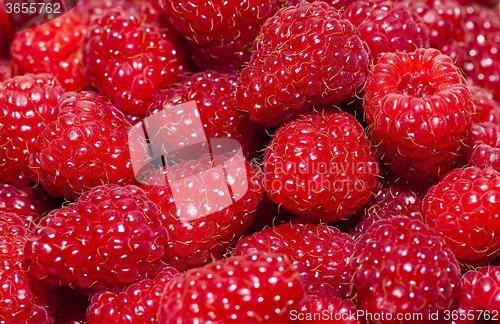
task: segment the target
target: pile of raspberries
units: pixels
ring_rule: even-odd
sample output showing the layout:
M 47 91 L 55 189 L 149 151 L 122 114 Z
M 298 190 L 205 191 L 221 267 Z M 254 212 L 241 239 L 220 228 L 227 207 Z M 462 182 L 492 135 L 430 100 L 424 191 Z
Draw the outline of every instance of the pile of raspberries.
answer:
M 9 7 L 0 0 L 0 324 L 170 324 L 439 323 L 462 324 L 500 322 L 500 0 L 82 0 L 67 13 L 38 26 L 15 33 L 9 24 L 22 16 L 6 14 Z

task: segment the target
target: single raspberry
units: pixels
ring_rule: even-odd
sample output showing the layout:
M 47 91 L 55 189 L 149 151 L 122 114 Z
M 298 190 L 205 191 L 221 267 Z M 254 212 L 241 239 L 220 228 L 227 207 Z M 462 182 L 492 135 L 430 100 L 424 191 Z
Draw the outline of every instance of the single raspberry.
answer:
M 297 6 L 284 8 L 267 20 L 254 44 L 254 51 L 249 64 L 242 72 L 239 78 L 236 99 L 239 107 L 249 112 L 252 121 L 262 123 L 266 126 L 275 126 L 310 108 L 315 103 L 330 105 L 346 101 L 360 91 L 367 77 L 367 68 L 371 62 L 369 48 L 359 37 L 357 29 L 347 20 L 342 20 L 338 12 L 327 4 L 319 1 L 313 3 L 301 2 Z
M 17 188 L 10 184 L 2 184 L 0 186 L 0 211 L 14 213 L 26 221 L 37 224 L 42 217 L 47 213 L 53 210 L 55 207 L 49 196 L 40 188 L 31 188 L 27 187 L 23 188 Z
M 500 92 L 497 90 L 500 89 L 500 41 L 498 40 L 500 31 L 500 24 L 498 13 L 488 8 L 473 3 L 471 6 L 466 6 L 466 15 L 462 24 L 465 29 L 465 35 L 462 36 L 466 45 L 468 54 L 462 67 L 468 78 L 478 85 L 491 92 L 496 100 L 500 100 Z
M 7 183 L 11 183 L 18 187 L 26 187 L 31 181 L 28 174 L 29 169 L 27 164 L 30 153 L 35 150 L 37 135 L 43 131 L 45 126 L 57 118 L 57 103 L 63 91 L 59 81 L 49 74 L 25 74 L 3 81 L 0 86 L 0 180 Z
M 367 1 L 356 1 L 347 6 L 343 13 L 343 17 L 348 20 L 359 29 L 360 38 L 368 44 L 371 54 L 374 59 L 375 63 L 386 53 L 403 52 L 412 52 L 424 46 L 428 40 L 429 35 L 429 31 L 426 25 L 403 4 L 392 1 L 371 0 Z
M 187 161 L 172 167 L 167 166 L 148 175 L 149 179 L 142 187 L 146 192 L 149 199 L 158 205 L 159 210 L 162 215 L 163 225 L 168 231 L 170 239 L 164 258 L 165 262 L 180 271 L 186 269 L 206 264 L 219 257 L 231 246 L 235 246 L 240 236 L 251 224 L 255 216 L 255 211 L 264 193 L 261 183 L 261 174 L 245 161 L 235 159 L 232 154 L 226 154 L 221 156 L 205 157 L 192 161 Z M 161 184 L 161 179 L 168 179 L 168 184 Z
M 443 55 L 436 49 L 420 49 L 412 53 L 390 53 L 383 56 L 371 72 L 365 87 L 364 107 L 372 141 L 376 146 L 377 152 L 396 174 L 411 182 L 429 183 L 434 181 L 451 168 L 455 160 L 466 144 L 474 109 L 471 95 L 464 78 L 448 56 Z
M 0 58 L 0 82 L 2 82 L 8 79 L 10 79 L 17 75 L 17 68 L 13 61 L 11 60 L 5 60 Z
M 77 198 L 81 193 L 93 187 L 109 183 L 117 183 L 121 185 L 127 185 L 135 182 L 135 178 L 128 141 L 128 132 L 131 127 L 122 113 L 106 100 L 93 92 L 84 91 L 79 93 L 69 92 L 64 94 L 58 104 L 59 113 L 56 120 L 47 125 L 46 129 L 41 132 L 29 160 L 30 173 L 32 178 L 43 186 L 51 195 L 73 199 Z
M 166 285 L 159 314 L 159 324 L 187 323 L 259 323 L 280 324 L 289 323 L 290 312 L 298 307 L 304 296 L 304 291 L 292 262 L 287 258 L 278 254 L 252 254 L 243 256 L 237 256 L 222 260 L 205 267 L 193 269 L 172 279 Z
M 105 11 L 100 15 L 93 15 L 89 27 L 89 31 L 83 40 L 82 51 L 83 73 L 98 90 L 103 95 L 111 99 L 119 109 L 133 115 L 141 115 L 145 113 L 149 105 L 149 101 L 154 91 L 161 88 L 165 88 L 177 80 L 180 75 L 188 69 L 182 55 L 181 45 L 177 41 L 177 37 L 171 29 L 160 27 L 153 23 L 149 23 L 142 15 L 132 13 L 123 9 L 110 9 Z
M 48 315 L 43 306 L 36 303 L 34 293 L 30 287 L 30 278 L 23 270 L 23 263 L 24 259 L 23 250 L 29 231 L 25 226 L 24 220 L 12 213 L 7 213 L 2 211 L 0 214 L 0 294 L 1 298 L 0 307 L 0 322 L 7 324 L 25 323 L 36 324 L 50 324 Z
M 196 64 L 205 69 L 209 68 L 228 73 L 236 73 L 250 58 L 253 41 L 260 32 L 262 24 L 278 10 L 283 0 L 264 0 L 236 1 L 226 2 L 221 0 L 199 1 L 192 2 L 183 0 L 160 0 L 161 4 L 174 28 L 188 40 L 188 45 L 192 51 Z
M 337 297 L 308 296 L 306 300 L 302 304 L 299 312 L 291 313 L 291 318 L 292 320 L 296 319 L 296 324 L 359 324 L 356 314 L 357 314 L 356 306 L 349 300 L 342 300 Z
M 429 31 L 429 43 L 430 47 L 438 49 L 444 54 L 449 55 L 458 67 L 462 65 L 467 54 L 465 44 L 462 38 L 457 36 L 466 32 L 463 28 L 462 23 L 465 17 L 465 11 L 462 5 L 454 0 L 419 0 L 415 1 L 409 0 L 404 0 L 402 3 L 409 7 L 410 12 L 419 16 L 423 24 L 426 25 Z
M 459 266 L 453 254 L 442 239 L 431 234 L 431 229 L 419 220 L 413 220 L 401 215 L 388 220 L 380 220 L 374 223 L 356 243 L 355 251 L 351 259 L 351 267 L 354 272 L 353 279 L 353 286 L 356 291 L 356 308 L 372 314 L 386 313 L 385 320 L 377 321 L 379 323 L 393 323 L 398 315 L 404 318 L 398 318 L 398 323 L 433 323 L 429 315 L 438 312 L 442 316 L 444 310 L 452 310 L 461 294 L 462 288 Z
M 345 297 L 349 291 L 352 273 L 349 266 L 349 261 L 354 249 L 355 242 L 349 235 L 341 233 L 337 228 L 328 226 L 308 224 L 285 224 L 269 228 L 241 239 L 235 249 L 233 255 L 249 254 L 262 252 L 283 254 L 290 258 L 300 273 L 300 279 L 305 289 L 306 294 L 330 297 L 332 296 Z
M 378 176 L 380 168 L 361 126 L 352 115 L 345 112 L 338 112 L 334 114 L 306 115 L 281 127 L 277 132 L 265 152 L 264 160 L 265 166 L 264 185 L 270 199 L 296 214 L 316 222 L 320 221 L 332 223 L 345 219 L 362 208 L 379 188 Z
M 423 202 L 423 210 L 425 217 L 425 222 L 442 237 L 460 262 L 475 266 L 483 265 L 500 253 L 500 226 L 496 220 L 500 209 L 500 173 L 492 169 L 480 169 L 476 167 L 471 167 L 464 169 L 454 169 L 447 174 L 435 185 L 428 192 Z
M 351 234 L 354 238 L 358 238 L 376 221 L 382 219 L 389 219 L 394 217 L 403 215 L 413 219 L 425 220 L 422 210 L 422 202 L 429 188 L 420 185 L 410 184 L 401 178 L 387 177 L 383 185 L 379 191 L 370 202 L 366 205 L 364 214 L 361 221 Z
M 207 138 L 233 138 L 239 142 L 242 147 L 243 151 L 247 156 L 254 155 L 260 143 L 260 140 L 263 136 L 262 130 L 255 124 L 249 121 L 247 116 L 239 110 L 234 97 L 236 90 L 236 86 L 237 76 L 229 74 L 224 74 L 214 71 L 204 71 L 187 77 L 182 80 L 178 86 L 159 91 L 153 96 L 153 102 L 147 112 L 147 116 L 152 115 L 163 109 L 167 109 L 172 106 L 194 100 L 196 103 L 203 127 Z
M 118 294 L 106 291 L 99 292 L 92 296 L 92 301 L 87 313 L 88 324 L 120 323 L 137 324 L 154 324 L 158 323 L 158 312 L 161 305 L 161 300 L 165 286 L 170 280 L 179 274 L 173 267 L 166 267 L 156 276 L 154 280 L 149 279 L 145 279 L 128 287 L 125 291 Z
M 24 250 L 28 271 L 31 276 L 55 286 L 68 286 L 79 289 L 85 294 L 89 295 L 100 290 L 112 290 L 117 291 L 137 281 L 155 276 L 162 268 L 161 260 L 168 238 L 168 234 L 161 224 L 156 205 L 146 198 L 144 191 L 135 186 L 118 187 L 115 183 L 94 188 L 80 196 L 75 204 L 55 210 L 44 217 L 26 242 Z
M 72 14 L 65 14 L 65 15 L 33 28 L 17 33 L 11 47 L 11 51 L 12 57 L 19 69 L 21 74 L 28 73 L 49 73 L 55 76 L 60 82 L 65 91 L 75 91 L 88 89 L 90 84 L 80 71 L 81 65 L 80 50 L 82 39 L 87 31 L 86 26 L 80 22 L 79 18 Z
M 476 108 L 476 112 L 473 118 L 473 123 L 483 123 L 490 122 L 495 124 L 500 125 L 500 104 L 494 99 L 492 94 L 485 90 L 484 88 L 478 87 L 474 85 L 470 85 L 469 88 L 471 91 L 471 96 Z
M 471 166 L 475 166 L 481 168 L 491 167 L 497 171 L 500 171 L 500 124 L 495 124 L 487 122 L 488 123 L 477 123 L 472 125 L 471 133 L 469 139 L 468 147 L 464 151 L 464 156 Z

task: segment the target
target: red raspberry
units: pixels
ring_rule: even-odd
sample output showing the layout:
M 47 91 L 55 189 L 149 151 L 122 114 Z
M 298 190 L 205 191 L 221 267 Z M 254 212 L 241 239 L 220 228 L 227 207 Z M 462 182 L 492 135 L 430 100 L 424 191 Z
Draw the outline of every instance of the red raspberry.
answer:
M 474 110 L 474 106 L 465 80 L 450 58 L 433 49 L 420 49 L 413 53 L 390 53 L 383 56 L 371 72 L 365 87 L 364 107 L 367 121 L 370 126 L 370 134 L 378 153 L 394 172 L 405 179 L 414 182 L 429 183 L 434 181 L 451 168 L 456 158 L 465 146 Z
M 161 300 L 165 286 L 170 280 L 179 274 L 174 268 L 168 267 L 159 272 L 154 280 L 149 279 L 145 279 L 128 287 L 125 291 L 118 294 L 106 291 L 99 292 L 92 296 L 92 301 L 87 313 L 87 319 L 89 324 L 113 323 L 141 324 L 154 324 L 158 323 L 158 312 L 161 305 Z
M 1 211 L 0 216 L 0 294 L 1 298 L 0 307 L 0 322 L 7 324 L 23 323 L 38 324 L 42 324 L 51 323 L 46 310 L 40 305 L 36 305 L 34 293 L 29 285 L 31 279 L 23 270 L 22 264 L 24 260 L 23 248 L 28 236 L 29 232 L 25 225 L 24 220 L 12 213 L 8 213 Z
M 254 155 L 259 145 L 262 134 L 257 126 L 249 121 L 247 116 L 239 110 L 234 97 L 236 90 L 236 84 L 237 78 L 235 75 L 225 74 L 213 71 L 204 71 L 187 77 L 182 80 L 178 86 L 169 88 L 158 92 L 153 96 L 153 104 L 148 108 L 147 116 L 151 115 L 171 106 L 195 100 L 198 109 L 205 133 L 207 138 L 233 138 L 239 142 L 243 149 L 244 155 Z
M 105 11 L 100 15 L 93 16 L 89 26 L 89 31 L 84 39 L 82 44 L 83 70 L 84 74 L 101 94 L 111 99 L 120 110 L 135 115 L 140 115 L 145 113 L 154 90 L 167 87 L 178 79 L 179 75 L 186 71 L 186 65 L 180 47 L 172 30 L 148 22 L 142 15 L 134 14 L 122 9 L 111 9 Z
M 17 33 L 11 47 L 12 58 L 19 68 L 21 74 L 28 73 L 49 73 L 55 76 L 60 82 L 65 91 L 76 91 L 89 88 L 90 84 L 80 71 L 81 66 L 80 51 L 81 42 L 83 37 L 87 31 L 86 26 L 82 24 L 77 16 L 70 14 L 65 15 L 33 28 Z
M 376 63 L 385 53 L 404 52 L 412 52 L 424 46 L 428 40 L 429 34 L 428 28 L 417 16 L 412 14 L 406 6 L 401 3 L 393 1 L 369 0 L 371 1 L 355 1 L 350 4 L 343 13 L 343 17 L 355 25 L 359 30 L 360 38 L 368 44 L 372 56 Z
M 304 295 L 303 288 L 291 261 L 287 258 L 278 254 L 254 254 L 249 255 L 233 257 L 213 263 L 205 267 L 193 269 L 171 280 L 166 285 L 159 314 L 159 324 L 189 323 L 257 323 L 280 324 L 289 323 L 290 311 L 297 309 Z
M 351 267 L 354 272 L 353 279 L 353 286 L 356 290 L 356 306 L 358 310 L 362 310 L 373 315 L 384 312 L 387 319 L 392 315 L 392 321 L 386 320 L 377 321 L 377 323 L 393 323 L 397 316 L 415 319 L 419 316 L 418 320 L 397 321 L 401 323 L 433 323 L 429 315 L 438 312 L 444 316 L 443 310 L 452 310 L 462 290 L 459 266 L 453 254 L 441 238 L 431 235 L 431 229 L 419 220 L 412 220 L 404 216 L 375 222 L 356 243 L 355 251 L 351 260 Z
M 492 93 L 496 100 L 500 100 L 500 92 L 497 90 L 500 89 L 500 41 L 498 40 L 500 29 L 499 14 L 488 8 L 474 4 L 466 7 L 466 17 L 462 23 L 465 29 L 465 34 L 463 37 L 467 47 L 467 56 L 462 67 L 468 77 L 476 84 L 484 88 Z
M 243 238 L 237 245 L 233 255 L 249 254 L 263 252 L 284 254 L 291 259 L 299 272 L 301 281 L 307 294 L 330 297 L 332 296 L 345 297 L 349 291 L 349 286 L 352 274 L 348 264 L 354 248 L 355 242 L 349 235 L 341 233 L 337 228 L 328 226 L 308 224 L 284 224 L 272 228 L 268 228 L 262 231 Z
M 472 125 L 471 133 L 469 139 L 469 146 L 464 151 L 464 156 L 471 165 L 481 168 L 491 167 L 497 171 L 500 171 L 500 123 L 499 125 L 491 123 L 478 123 Z
M 194 61 L 201 67 L 205 69 L 209 68 L 228 73 L 234 73 L 240 69 L 244 63 L 249 61 L 253 42 L 261 30 L 262 24 L 278 10 L 281 0 L 255 0 L 245 1 L 241 0 L 226 2 L 221 0 L 199 1 L 173 0 L 160 0 L 161 4 L 171 23 L 176 30 L 188 39 L 188 44 L 194 55 Z
M 339 103 L 353 97 L 363 86 L 367 76 L 367 69 L 370 63 L 369 47 L 358 37 L 358 31 L 348 20 L 342 20 L 337 10 L 320 1 L 312 3 L 302 2 L 296 6 L 284 8 L 277 13 L 263 25 L 260 36 L 254 44 L 254 51 L 249 64 L 242 72 L 239 78 L 236 99 L 239 106 L 248 112 L 252 121 L 262 123 L 266 126 L 275 126 L 310 108 L 311 105 L 316 103 L 328 105 Z
M 11 60 L 5 60 L 0 58 L 0 82 L 2 82 L 8 79 L 10 79 L 17 75 L 17 68 L 13 61 Z
M 378 162 L 375 158 L 361 126 L 352 115 L 345 112 L 335 114 L 306 115 L 281 127 L 267 148 L 264 156 L 265 170 L 264 185 L 271 200 L 296 214 L 316 222 L 320 221 L 332 223 L 345 219 L 362 208 L 379 188 L 378 175 L 380 171 Z
M 56 119 L 58 110 L 56 105 L 63 92 L 61 85 L 51 74 L 27 74 L 6 80 L 0 84 L 0 178 L 2 182 L 11 183 L 18 187 L 26 187 L 31 181 L 28 174 L 29 169 L 27 164 L 30 153 L 36 149 L 36 136 L 43 131 L 46 125 Z
M 83 192 L 93 187 L 109 183 L 117 183 L 121 185 L 127 185 L 135 182 L 135 177 L 129 150 L 128 133 L 131 127 L 124 117 L 122 113 L 106 100 L 93 92 L 66 92 L 58 103 L 59 114 L 56 120 L 47 125 L 46 129 L 38 136 L 37 145 L 30 157 L 29 164 L 32 178 L 43 186 L 51 195 L 75 199 Z
M 500 173 L 492 169 L 480 169 L 476 167 L 472 167 L 464 169 L 455 169 L 451 171 L 429 190 L 423 202 L 423 210 L 425 217 L 425 222 L 439 234 L 444 239 L 459 261 L 471 265 L 477 266 L 484 265 L 487 261 L 492 259 L 500 253 L 500 227 L 496 221 L 500 207 Z
M 164 256 L 165 262 L 180 271 L 185 269 L 207 264 L 214 258 L 220 257 L 227 247 L 234 246 L 242 233 L 248 228 L 253 221 L 258 203 L 262 200 L 263 190 L 261 183 L 261 175 L 246 162 L 242 165 L 234 161 L 231 154 L 223 156 L 214 156 L 213 164 L 210 156 L 193 161 L 187 161 L 172 167 L 166 167 L 149 175 L 149 180 L 143 186 L 149 199 L 158 205 L 159 210 L 162 215 L 163 223 L 169 233 L 170 240 Z M 223 188 L 219 188 L 218 174 L 220 165 L 225 165 L 226 172 L 230 171 L 229 177 L 237 176 L 232 179 L 230 193 Z M 247 186 L 248 190 L 243 194 L 231 191 L 234 186 L 242 186 Z M 161 179 L 168 179 L 169 184 L 163 185 L 159 184 Z M 227 206 L 225 197 L 233 203 Z
M 161 260 L 168 238 L 166 231 L 161 225 L 157 208 L 145 195 L 144 191 L 135 186 L 120 187 L 112 184 L 92 189 L 79 197 L 75 204 L 55 210 L 44 217 L 26 242 L 24 251 L 30 275 L 34 278 L 45 281 L 53 286 L 68 286 L 79 289 L 87 295 L 100 290 L 119 290 L 137 281 L 154 276 L 161 270 Z
M 487 320 L 494 318 L 498 320 L 500 311 L 500 267 L 496 266 L 485 266 L 473 271 L 468 271 L 462 276 L 463 288 L 462 296 L 460 305 L 464 315 L 474 315 L 475 320 Z M 467 321 L 470 323 L 475 323 L 475 321 Z M 466 321 L 462 321 L 459 323 L 467 323 Z
M 44 215 L 54 209 L 55 207 L 49 196 L 40 188 L 31 188 L 27 187 L 23 188 L 17 188 L 10 184 L 0 184 L 0 211 L 14 213 L 26 221 L 37 224 L 42 217 Z
M 468 87 L 471 91 L 472 96 L 471 96 L 476 108 L 476 112 L 473 118 L 473 123 L 483 123 L 490 122 L 495 124 L 500 125 L 500 105 L 497 101 L 493 99 L 493 95 L 483 88 L 472 85 Z
M 361 222 L 357 225 L 355 229 L 351 234 L 355 239 L 361 236 L 376 221 L 382 219 L 389 219 L 394 217 L 403 215 L 413 219 L 425 220 L 422 210 L 422 202 L 427 192 L 428 188 L 413 184 L 410 184 L 400 178 L 396 180 L 388 178 L 375 197 L 369 202 L 365 208 L 366 211 Z
M 337 297 L 308 296 L 308 297 L 303 303 L 299 312 L 292 311 L 291 319 L 297 319 L 296 324 L 358 324 L 356 313 L 357 313 L 356 306 L 349 300 L 342 300 Z

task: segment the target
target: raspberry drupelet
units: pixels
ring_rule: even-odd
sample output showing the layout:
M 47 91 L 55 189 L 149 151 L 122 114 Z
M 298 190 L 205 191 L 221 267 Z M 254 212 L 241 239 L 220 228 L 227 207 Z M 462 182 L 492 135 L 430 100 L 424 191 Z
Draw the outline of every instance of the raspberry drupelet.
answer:
M 338 112 L 333 114 L 305 115 L 279 128 L 265 152 L 264 161 L 264 185 L 270 199 L 295 214 L 314 222 L 334 223 L 347 218 L 362 208 L 378 190 L 380 168 L 361 126 L 353 116 L 345 112 Z
M 252 121 L 261 123 L 267 127 L 278 125 L 309 109 L 315 104 L 333 105 L 348 100 L 361 90 L 366 79 L 371 61 L 368 45 L 360 39 L 358 31 L 349 21 L 341 19 L 338 11 L 324 2 L 309 3 L 304 1 L 295 6 L 283 8 L 263 25 L 261 33 L 254 43 L 253 53 L 249 65 L 244 68 L 239 77 L 236 98 L 239 107 L 248 112 Z
M 466 144 L 475 110 L 465 79 L 449 57 L 434 49 L 420 49 L 412 53 L 390 53 L 383 56 L 371 72 L 365 87 L 364 107 L 370 130 L 371 141 L 375 146 L 379 157 L 399 176 L 411 182 L 432 183 L 453 167 L 455 160 L 461 153 Z

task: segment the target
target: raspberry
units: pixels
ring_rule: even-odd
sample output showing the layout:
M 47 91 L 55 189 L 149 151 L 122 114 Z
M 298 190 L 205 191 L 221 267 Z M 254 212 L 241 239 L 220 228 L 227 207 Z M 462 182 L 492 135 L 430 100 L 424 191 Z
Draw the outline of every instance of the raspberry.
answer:
M 369 1 L 359 1 L 353 2 L 347 7 L 343 13 L 343 17 L 348 20 L 359 29 L 360 38 L 368 44 L 372 56 L 376 63 L 385 53 L 404 52 L 412 52 L 424 46 L 428 40 L 429 34 L 428 28 L 416 15 L 412 15 L 408 8 L 401 3 L 390 1 L 371 0 Z
M 365 208 L 366 211 L 361 222 L 357 225 L 355 229 L 351 234 L 355 239 L 362 235 L 375 221 L 382 219 L 389 219 L 394 217 L 403 215 L 413 219 L 425 220 L 422 210 L 422 202 L 429 188 L 413 184 L 409 184 L 401 178 L 395 180 L 388 178 L 375 197 L 369 202 Z
M 471 133 L 469 139 L 469 146 L 464 151 L 464 156 L 471 165 L 481 168 L 491 167 L 497 171 L 500 171 L 500 125 L 489 123 L 478 123 L 472 125 Z
M 163 109 L 166 109 L 171 106 L 195 100 L 198 109 L 205 133 L 206 138 L 233 138 L 239 142 L 242 147 L 243 151 L 247 155 L 253 154 L 256 150 L 259 144 L 259 139 L 262 135 L 256 125 L 248 121 L 248 117 L 238 109 L 234 96 L 236 89 L 236 85 L 237 77 L 229 74 L 224 74 L 214 71 L 204 71 L 187 77 L 182 80 L 178 86 L 159 91 L 154 95 L 153 104 L 148 108 L 147 116 L 152 115 Z
M 86 26 L 82 24 L 77 16 L 70 14 L 64 15 L 39 26 L 17 33 L 11 47 L 11 53 L 14 61 L 19 68 L 21 74 L 26 73 L 49 73 L 55 76 L 60 82 L 65 91 L 75 91 L 88 89 L 90 84 L 80 71 L 81 66 L 80 49 L 82 39 L 87 31 Z
M 30 276 L 56 286 L 67 286 L 80 289 L 86 296 L 100 290 L 108 290 L 117 291 L 137 281 L 154 276 L 162 268 L 161 258 L 169 236 L 161 225 L 156 205 L 145 197 L 145 192 L 135 186 L 120 187 L 114 184 L 94 188 L 79 197 L 75 204 L 55 210 L 44 217 L 26 242 L 24 251 Z
M 375 158 L 361 126 L 352 115 L 341 111 L 341 113 L 317 115 L 306 115 L 281 127 L 277 132 L 266 150 L 264 158 L 265 167 L 264 185 L 270 199 L 297 215 L 301 215 L 311 221 L 333 223 L 345 219 L 362 208 L 379 188 L 378 175 L 380 171 L 378 162 Z
M 167 229 L 170 238 L 164 259 L 166 263 L 180 271 L 209 263 L 214 258 L 220 257 L 227 247 L 234 246 L 242 233 L 250 226 L 255 216 L 255 211 L 262 198 L 263 190 L 261 183 L 261 175 L 246 162 L 242 166 L 232 159 L 232 154 L 220 156 L 214 156 L 214 162 L 210 156 L 193 161 L 187 161 L 172 167 L 167 166 L 149 175 L 149 181 L 142 186 L 151 201 L 157 204 L 162 217 L 164 227 Z M 248 186 L 247 191 L 243 194 L 219 189 L 217 166 L 225 165 L 226 172 L 231 171 L 229 177 L 236 176 L 230 184 L 238 186 Z M 168 179 L 169 184 L 159 185 L 161 178 Z M 226 206 L 224 197 L 230 197 L 232 204 Z
M 354 248 L 355 242 L 349 235 L 341 233 L 337 228 L 310 224 L 284 224 L 272 228 L 268 228 L 262 231 L 243 238 L 237 245 L 233 255 L 249 254 L 263 252 L 284 254 L 292 260 L 300 274 L 300 280 L 305 288 L 305 292 L 310 295 L 345 297 L 349 291 L 349 286 L 352 274 L 348 264 Z
M 429 183 L 434 181 L 451 168 L 456 158 L 465 146 L 474 110 L 474 106 L 465 79 L 453 64 L 450 58 L 433 49 L 420 49 L 413 53 L 390 53 L 383 56 L 371 72 L 365 87 L 364 107 L 372 141 L 376 146 L 378 154 L 396 174 L 411 182 Z
M 159 324 L 187 323 L 256 323 L 282 324 L 289 322 L 291 310 L 297 309 L 304 295 L 303 289 L 292 263 L 289 259 L 278 254 L 252 254 L 248 255 L 233 257 L 213 263 L 207 267 L 193 269 L 169 281 L 165 288 L 159 315 Z
M 297 317 L 297 324 L 358 324 L 355 305 L 349 300 L 342 300 L 337 297 L 308 296 L 301 306 L 300 311 L 301 314 L 296 313 L 296 317 L 292 312 L 291 318 Z
M 469 79 L 479 86 L 491 91 L 496 100 L 500 100 L 500 95 L 498 91 L 500 88 L 500 43 L 498 39 L 500 31 L 500 24 L 498 18 L 498 13 L 488 8 L 474 4 L 466 7 L 466 17 L 462 23 L 465 28 L 464 43 L 465 41 L 468 54 L 462 67 Z
M 253 42 L 259 33 L 263 23 L 278 10 L 281 0 L 264 0 L 236 1 L 226 2 L 221 0 L 199 1 L 192 2 L 183 0 L 160 0 L 161 4 L 174 28 L 186 38 L 194 56 L 194 61 L 202 68 L 217 69 L 222 72 L 234 73 L 240 69 L 244 63 L 249 61 Z
M 134 14 L 122 9 L 109 9 L 98 15 L 93 16 L 89 26 L 89 31 L 83 41 L 82 50 L 83 73 L 101 94 L 111 99 L 119 109 L 132 115 L 144 115 L 154 91 L 161 88 L 165 88 L 177 80 L 179 76 L 187 69 L 180 46 L 176 41 L 177 37 L 171 29 L 160 27 L 147 21 L 142 15 Z
M 462 309 L 465 309 L 465 314 L 473 314 L 476 320 L 481 319 L 487 320 L 494 317 L 498 318 L 498 314 L 500 311 L 500 306 L 499 302 L 500 298 L 500 267 L 496 266 L 486 266 L 473 271 L 468 271 L 462 276 L 463 288 L 461 303 Z M 485 311 L 484 313 L 480 313 L 481 310 Z
M 153 280 L 149 279 L 145 279 L 128 287 L 125 291 L 118 294 L 106 291 L 99 292 L 92 296 L 92 301 L 87 313 L 88 324 L 113 323 L 146 324 L 154 324 L 158 323 L 157 315 L 159 310 L 164 288 L 168 281 L 169 281 L 179 273 L 174 268 L 168 267 L 160 272 Z
M 8 79 L 10 79 L 17 75 L 17 68 L 15 64 L 14 64 L 12 60 L 5 60 L 0 58 L 0 82 L 2 82 Z
M 500 227 L 496 221 L 500 207 L 500 173 L 492 169 L 480 169 L 476 167 L 472 167 L 464 169 L 454 169 L 447 174 L 435 185 L 428 192 L 423 202 L 423 210 L 425 217 L 425 222 L 439 234 L 444 239 L 459 261 L 474 266 L 484 265 L 487 261 L 492 259 L 500 253 Z
M 37 224 L 44 214 L 53 210 L 55 206 L 48 195 L 40 188 L 17 188 L 10 184 L 0 184 L 0 211 L 14 213 L 30 223 Z
M 296 6 L 284 8 L 266 21 L 262 28 L 261 33 L 254 44 L 254 51 L 249 64 L 242 72 L 239 78 L 236 99 L 239 106 L 248 112 L 252 121 L 262 123 L 266 126 L 275 126 L 310 108 L 314 103 L 329 105 L 346 101 L 354 96 L 363 86 L 367 76 L 367 69 L 370 63 L 369 47 L 358 37 L 358 31 L 349 21 L 343 20 L 335 9 L 322 2 L 307 3 L 303 1 Z
M 500 105 L 497 101 L 493 99 L 493 95 L 487 91 L 483 88 L 472 85 L 468 87 L 471 91 L 472 96 L 471 96 L 476 108 L 476 112 L 473 118 L 473 123 L 483 123 L 490 122 L 495 124 L 500 125 Z
M 8 324 L 20 323 L 41 324 L 50 323 L 47 312 L 42 306 L 35 303 L 35 296 L 29 285 L 30 281 L 30 277 L 24 273 L 22 265 L 24 259 L 23 250 L 29 231 L 25 226 L 24 220 L 12 213 L 7 213 L 2 211 L 0 214 L 0 259 L 1 263 L 0 270 L 0 295 L 2 296 L 0 305 L 0 322 Z
M 63 92 L 61 85 L 51 74 L 26 74 L 3 81 L 0 86 L 0 180 L 7 183 L 11 183 L 18 187 L 24 187 L 31 183 L 28 173 L 29 169 L 27 164 L 30 153 L 36 149 L 36 136 L 43 131 L 46 125 L 56 119 L 58 111 L 56 104 Z
M 109 183 L 116 183 L 123 185 L 134 183 L 135 179 L 128 143 L 128 132 L 131 126 L 125 119 L 123 114 L 110 103 L 100 96 L 93 92 L 67 92 L 62 97 L 58 104 L 59 113 L 56 120 L 47 125 L 46 129 L 38 136 L 36 147 L 30 157 L 29 164 L 32 178 L 43 186 L 51 195 L 73 199 L 77 198 L 81 193 L 93 187 Z
M 433 323 L 428 314 L 439 312 L 442 317 L 444 310 L 454 309 L 456 301 L 460 296 L 462 288 L 459 266 L 452 252 L 447 247 L 442 239 L 431 234 L 431 229 L 419 220 L 412 220 L 404 216 L 400 216 L 387 220 L 380 220 L 374 223 L 357 242 L 351 261 L 351 267 L 354 272 L 353 279 L 353 286 L 356 290 L 356 308 L 372 314 L 392 314 L 392 320 L 399 316 L 414 318 L 420 316 L 418 323 Z M 399 323 L 414 323 L 410 319 Z M 378 323 L 388 323 L 393 321 L 382 320 Z

